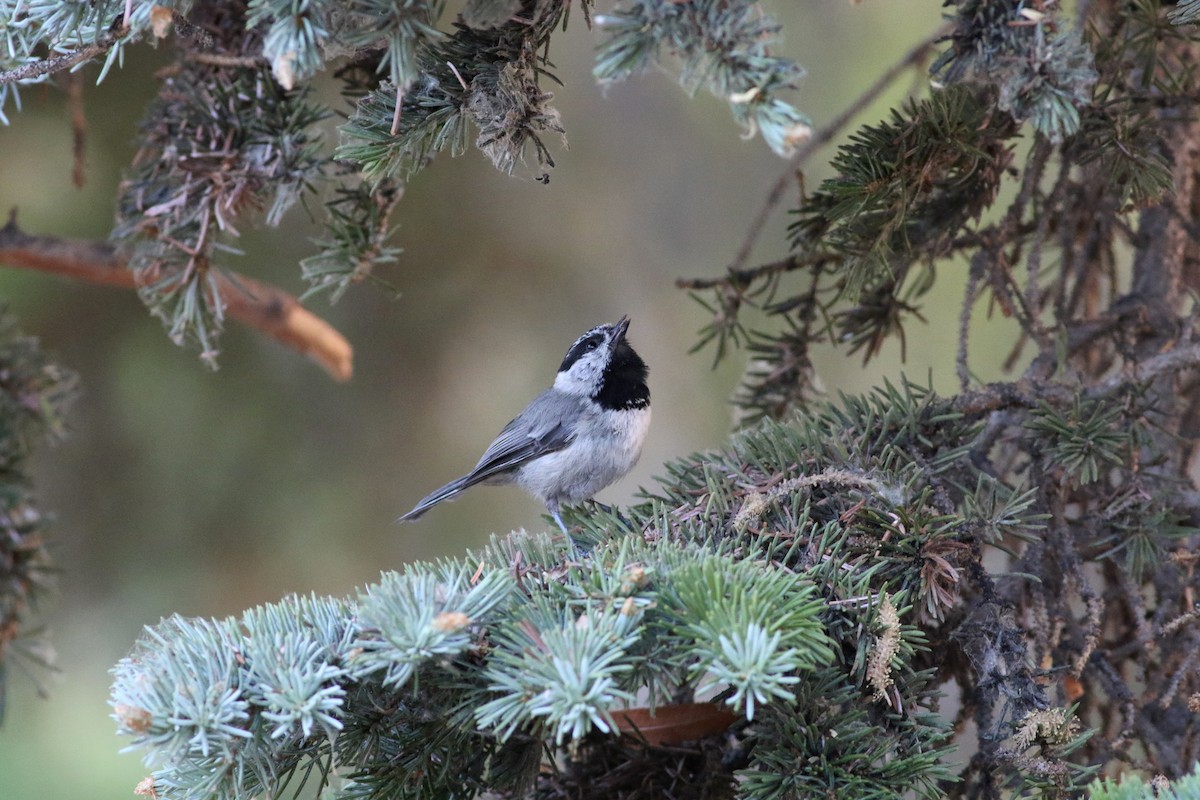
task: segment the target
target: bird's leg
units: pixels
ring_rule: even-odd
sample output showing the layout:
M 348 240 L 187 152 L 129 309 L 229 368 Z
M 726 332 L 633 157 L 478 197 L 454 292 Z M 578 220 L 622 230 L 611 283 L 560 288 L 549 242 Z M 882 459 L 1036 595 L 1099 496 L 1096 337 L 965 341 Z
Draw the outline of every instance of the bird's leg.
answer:
M 553 499 L 549 499 L 545 501 L 546 509 L 565 535 L 569 536 L 568 531 L 559 513 L 559 504 L 557 500 Z
M 582 553 L 571 536 L 560 515 L 559 510 L 559 504 L 555 499 L 546 501 L 546 507 L 552 517 L 561 529 L 569 544 L 572 558 L 579 558 Z

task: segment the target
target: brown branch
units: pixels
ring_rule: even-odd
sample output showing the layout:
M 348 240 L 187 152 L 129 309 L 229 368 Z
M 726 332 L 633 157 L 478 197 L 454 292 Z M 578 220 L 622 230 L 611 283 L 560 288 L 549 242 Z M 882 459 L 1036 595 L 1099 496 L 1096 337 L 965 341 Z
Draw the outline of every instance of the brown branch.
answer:
M 281 289 L 243 276 L 231 277 L 218 273 L 216 284 L 229 316 L 275 339 L 284 345 L 313 359 L 337 381 L 347 381 L 352 375 L 352 347 L 345 338 L 328 323 L 304 308 L 293 296 Z M 133 289 L 139 286 L 135 276 L 112 246 L 103 242 L 28 235 L 17 227 L 15 210 L 6 225 L 0 229 L 0 265 L 49 272 L 89 283 Z
M 968 364 L 969 332 L 974 304 L 978 296 L 978 287 L 984 268 L 981 250 L 971 259 L 960 313 L 956 355 L 956 373 L 959 380 L 961 393 L 967 391 L 970 383 L 970 372 Z
M 1178 372 L 1200 365 L 1200 343 L 1189 343 L 1133 364 L 1128 370 L 1117 373 L 1098 383 L 1088 394 L 1093 395 L 1103 395 L 1111 393 L 1124 386 L 1148 382 L 1164 374 Z
M 1096 398 L 1112 394 L 1124 388 L 1147 383 L 1161 376 L 1190 369 L 1200 368 L 1200 342 L 1190 342 L 1134 364 L 1086 389 L 1080 386 L 1041 379 L 1033 369 L 1015 383 L 994 383 L 957 395 L 953 401 L 954 408 L 970 417 L 1008 408 L 1033 408 L 1039 400 L 1061 405 L 1071 403 L 1078 393 L 1087 398 Z

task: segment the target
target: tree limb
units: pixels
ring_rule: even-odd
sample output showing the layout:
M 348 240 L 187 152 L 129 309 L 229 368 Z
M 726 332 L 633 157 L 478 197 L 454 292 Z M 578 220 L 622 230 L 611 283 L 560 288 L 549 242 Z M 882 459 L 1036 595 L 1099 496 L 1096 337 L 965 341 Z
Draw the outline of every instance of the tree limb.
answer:
M 281 289 L 243 276 L 231 277 L 218 273 L 216 283 L 228 315 L 314 360 L 336 380 L 346 382 L 352 375 L 352 348 L 348 341 L 328 323 L 304 308 L 293 296 Z M 29 235 L 18 228 L 14 211 L 0 233 L 0 265 L 49 272 L 89 283 L 126 288 L 137 288 L 138 280 L 114 247 L 104 242 Z
M 1068 404 L 1078 395 L 1088 398 L 1103 397 L 1127 387 L 1147 383 L 1161 376 L 1200 367 L 1200 342 L 1188 342 L 1142 361 L 1134 363 L 1085 389 L 1081 386 L 1043 379 L 1028 373 L 1014 383 L 994 383 L 958 394 L 953 401 L 955 409 L 965 414 L 972 416 L 1007 408 L 1032 408 L 1041 400 L 1058 404 Z

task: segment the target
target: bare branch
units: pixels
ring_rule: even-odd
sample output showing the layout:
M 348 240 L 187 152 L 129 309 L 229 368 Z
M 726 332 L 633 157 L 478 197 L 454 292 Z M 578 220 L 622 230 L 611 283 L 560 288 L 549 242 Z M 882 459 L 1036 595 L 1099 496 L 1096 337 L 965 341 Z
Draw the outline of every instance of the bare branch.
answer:
M 328 323 L 304 308 L 293 296 L 281 289 L 243 276 L 228 276 L 218 273 L 216 284 L 229 316 L 275 339 L 284 345 L 313 359 L 337 381 L 347 381 L 352 375 L 352 347 L 345 338 Z M 0 231 L 0 265 L 49 272 L 89 283 L 133 289 L 138 285 L 135 275 L 111 245 L 101 242 L 29 235 L 20 230 L 13 210 L 8 222 Z
M 1060 382 L 1053 382 L 1038 378 L 1037 371 L 1032 368 L 1016 383 L 996 383 L 961 393 L 954 398 L 953 405 L 958 411 L 972 416 L 1010 408 L 1032 408 L 1041 400 L 1060 405 L 1072 402 L 1078 393 L 1087 398 L 1103 397 L 1124 388 L 1147 383 L 1162 376 L 1200 367 L 1200 342 L 1190 342 L 1134 364 L 1082 391 L 1082 387 Z
M 811 253 L 802 255 L 796 255 L 755 267 L 737 269 L 731 268 L 721 276 L 713 278 L 677 278 L 675 284 L 678 289 L 693 290 L 708 289 L 726 285 L 736 285 L 743 286 L 761 278 L 810 266 L 816 266 L 839 261 L 843 256 L 827 253 Z
M 1136 363 L 1127 370 L 1111 376 L 1097 384 L 1088 394 L 1095 395 L 1102 395 L 1110 393 L 1125 385 L 1145 383 L 1165 374 L 1177 372 L 1200 366 L 1200 343 L 1189 343 Z

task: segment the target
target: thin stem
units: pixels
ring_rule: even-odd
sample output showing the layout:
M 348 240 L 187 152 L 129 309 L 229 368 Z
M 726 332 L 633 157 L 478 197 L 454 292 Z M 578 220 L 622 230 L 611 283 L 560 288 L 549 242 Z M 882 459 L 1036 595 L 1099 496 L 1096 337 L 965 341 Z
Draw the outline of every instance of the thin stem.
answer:
M 961 392 L 967 392 L 970 382 L 970 374 L 968 362 L 969 354 L 969 332 L 974 302 L 978 295 L 978 286 L 981 275 L 985 268 L 979 256 L 972 258 L 960 313 L 959 330 L 956 358 L 956 372 L 959 380 Z
M 401 117 L 404 94 L 403 87 L 397 86 L 396 88 L 395 109 L 391 123 L 390 134 L 395 137 L 398 131 Z
M 114 34 L 106 34 L 98 38 L 96 42 L 81 49 L 53 57 L 31 62 L 4 72 L 0 72 L 0 85 L 35 79 L 45 75 L 72 68 L 79 64 L 105 52 L 118 40 Z
M 83 103 L 83 83 L 82 76 L 77 73 L 72 73 L 67 76 L 66 82 L 67 92 L 67 103 L 70 114 L 71 126 L 73 137 L 73 163 L 72 176 L 73 184 L 78 188 L 83 188 L 86 177 L 86 156 L 87 120 Z
M 953 26 L 945 25 L 913 48 L 881 76 L 826 126 L 817 131 L 792 157 L 787 168 L 772 187 L 763 205 L 752 222 L 746 236 L 731 265 L 731 272 L 743 269 L 755 244 L 762 233 L 771 214 L 782 199 L 785 192 L 800 168 L 814 152 L 830 142 L 850 123 L 852 119 L 878 98 L 880 94 L 907 70 L 923 61 L 935 44 L 951 32 Z
M 756 267 L 736 269 L 732 267 L 723 275 L 715 278 L 676 278 L 676 288 L 688 290 L 698 290 L 714 288 L 727 285 L 743 286 L 761 278 L 810 266 L 816 266 L 839 261 L 842 257 L 838 255 L 826 253 L 811 253 L 802 255 L 795 255 Z
M 184 58 L 194 62 L 219 67 L 250 68 L 267 65 L 266 59 L 258 56 L 238 56 L 218 53 L 198 52 L 187 52 Z

